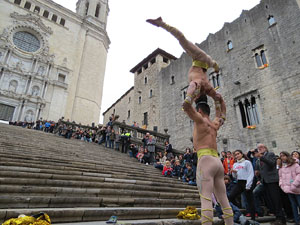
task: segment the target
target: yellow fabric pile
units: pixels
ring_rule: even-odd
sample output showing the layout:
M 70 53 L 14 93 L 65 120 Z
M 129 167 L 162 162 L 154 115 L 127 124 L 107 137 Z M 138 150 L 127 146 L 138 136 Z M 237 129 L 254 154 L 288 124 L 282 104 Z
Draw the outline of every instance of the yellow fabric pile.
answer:
M 200 219 L 200 216 L 199 216 L 196 208 L 191 206 L 187 206 L 185 210 L 179 212 L 177 216 L 178 219 L 185 219 L 192 220 L 196 220 Z
M 1 225 L 51 225 L 51 221 L 49 216 L 45 213 L 43 214 L 37 218 L 36 218 L 32 216 L 28 216 L 22 215 L 17 218 L 13 218 L 6 221 Z

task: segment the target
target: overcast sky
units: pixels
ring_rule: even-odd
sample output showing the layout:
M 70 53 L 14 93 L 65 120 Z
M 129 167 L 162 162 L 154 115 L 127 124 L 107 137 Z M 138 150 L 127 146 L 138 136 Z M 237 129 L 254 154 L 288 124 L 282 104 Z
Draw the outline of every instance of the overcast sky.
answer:
M 205 40 L 209 33 L 215 33 L 222 28 L 225 22 L 231 22 L 240 16 L 242 10 L 248 10 L 252 8 L 260 2 L 259 0 L 184 0 L 109 0 L 109 11 L 107 30 L 111 43 L 108 54 L 101 111 L 100 123 L 102 123 L 102 113 L 127 91 L 134 83 L 134 75 L 129 71 L 158 47 L 179 58 L 183 51 L 176 39 L 162 29 L 152 26 L 144 21 L 149 18 L 156 18 L 160 16 L 168 23 L 180 29 L 188 39 L 195 43 L 200 43 Z M 77 0 L 54 0 L 54 1 L 75 12 Z

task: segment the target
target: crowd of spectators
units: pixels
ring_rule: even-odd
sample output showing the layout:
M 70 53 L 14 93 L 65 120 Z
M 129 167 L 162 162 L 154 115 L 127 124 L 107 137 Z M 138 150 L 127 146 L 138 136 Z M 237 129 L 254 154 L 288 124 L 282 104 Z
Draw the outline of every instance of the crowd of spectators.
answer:
M 276 220 L 274 224 L 286 224 L 286 221 L 300 225 L 300 167 L 299 163 L 300 157 L 300 153 L 297 151 L 290 153 L 283 151 L 278 155 L 270 152 L 266 146 L 262 144 L 258 144 L 256 149 L 252 149 L 245 153 L 240 150 L 221 152 L 220 159 L 222 161 L 224 169 L 224 182 L 226 186 L 228 198 L 233 209 L 234 213 L 235 222 L 240 222 L 240 208 L 246 209 L 246 216 L 250 217 L 253 221 L 258 217 L 262 217 L 268 215 L 275 216 Z M 104 126 L 91 128 L 75 127 L 71 124 L 51 121 L 39 120 L 35 123 L 15 122 L 9 124 L 52 133 L 56 133 L 60 136 L 67 138 L 73 138 L 88 142 L 93 142 L 109 149 L 113 149 L 129 155 L 145 165 L 152 165 L 156 168 L 162 171 L 162 176 L 175 178 L 190 185 L 196 185 L 197 153 L 195 149 L 186 148 L 184 154 L 174 154 L 171 144 L 166 140 L 164 150 L 159 152 L 156 148 L 156 138 L 148 133 L 145 134 L 140 145 L 131 142 L 131 132 L 124 130 L 114 130 L 113 125 L 114 118 L 111 117 L 108 123 Z M 220 207 L 217 201 L 215 201 L 216 210 L 220 218 L 224 216 Z M 136 123 L 132 126 L 137 127 Z

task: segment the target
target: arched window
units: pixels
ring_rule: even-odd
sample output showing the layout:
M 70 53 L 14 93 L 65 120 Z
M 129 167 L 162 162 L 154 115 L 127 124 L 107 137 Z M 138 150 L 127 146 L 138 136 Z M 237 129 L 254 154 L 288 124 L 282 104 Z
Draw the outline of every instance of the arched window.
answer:
M 46 9 L 43 13 L 43 17 L 48 18 L 49 17 L 49 13 Z
M 262 64 L 265 65 L 267 64 L 267 62 L 264 50 L 261 51 L 261 56 Z
M 256 100 L 254 96 L 252 96 L 251 99 L 251 103 L 253 114 L 253 116 L 255 124 L 259 124 L 260 121 L 258 112 L 257 107 Z
M 100 3 L 98 3 L 96 9 L 95 13 L 95 17 L 99 18 L 100 7 Z
M 153 94 L 153 92 L 151 88 L 149 95 L 150 98 L 152 98 Z
M 40 7 L 39 6 L 35 6 L 34 11 L 34 12 L 39 13 L 40 11 Z
M 247 126 L 247 122 L 244 108 L 243 103 L 240 101 L 239 100 L 238 106 L 239 106 L 242 123 L 242 126 L 245 128 Z
M 15 80 L 11 80 L 13 81 L 10 81 L 8 90 L 14 92 L 16 92 L 18 86 L 18 82 Z
M 141 104 L 141 100 L 142 100 L 141 96 L 139 96 L 138 103 Z
M 233 49 L 233 45 L 232 41 L 229 40 L 227 43 L 227 49 L 228 51 L 232 49 Z
M 128 110 L 128 115 L 127 117 L 129 120 L 130 116 L 130 110 Z
M 21 0 L 14 0 L 14 4 L 20 5 L 21 4 Z
M 52 17 L 52 19 L 51 20 L 55 22 L 57 22 L 57 17 L 58 19 L 57 15 L 53 14 Z
M 61 18 L 60 23 L 63 27 L 65 24 L 65 19 Z
M 144 84 L 147 84 L 147 77 L 145 77 L 144 80 Z
M 31 3 L 30 2 L 26 2 L 24 6 L 24 8 L 30 10 L 31 7 Z
M 258 53 L 255 54 L 255 58 L 257 65 L 257 67 L 261 67 L 262 65 L 261 59 L 259 55 L 258 54 Z
M 270 26 L 276 23 L 276 22 L 273 16 L 271 14 L 268 18 L 269 26 Z
M 213 87 L 216 88 L 216 83 L 215 76 L 212 76 Z
M 87 1 L 85 5 L 85 15 L 89 14 L 88 13 L 89 7 L 89 2 Z

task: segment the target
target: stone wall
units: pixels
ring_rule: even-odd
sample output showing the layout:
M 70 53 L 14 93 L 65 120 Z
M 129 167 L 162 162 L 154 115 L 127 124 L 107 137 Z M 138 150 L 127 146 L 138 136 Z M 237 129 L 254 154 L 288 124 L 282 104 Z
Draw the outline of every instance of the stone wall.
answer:
M 300 54 L 298 50 L 300 46 L 299 36 L 300 32 L 297 28 L 300 24 L 299 13 L 299 8 L 295 0 L 290 1 L 278 0 L 280 1 L 263 0 L 260 4 L 248 11 L 243 11 L 240 17 L 231 23 L 225 23 L 223 28 L 215 34 L 210 34 L 206 40 L 200 44 L 201 48 L 219 62 L 221 69 L 220 87 L 218 91 L 224 96 L 227 108 L 227 120 L 225 124 L 220 130 L 218 137 L 218 143 L 219 151 L 240 149 L 245 150 L 255 147 L 258 142 L 265 143 L 271 150 L 277 153 L 284 150 L 292 151 L 299 148 L 300 120 L 299 116 L 300 96 L 299 88 L 300 84 L 299 74 Z M 187 71 L 192 62 L 184 53 L 180 58 L 162 71 L 159 77 L 164 85 L 161 94 L 161 126 L 168 128 L 171 137 L 170 141 L 178 150 L 190 145 L 190 138 L 192 130 L 192 122 L 179 110 L 182 99 L 182 92 L 187 84 L 187 77 L 182 77 Z M 243 101 L 251 96 L 255 98 L 260 120 L 255 129 L 247 129 L 242 126 L 240 110 L 238 106 L 238 101 Z M 255 58 L 255 52 L 264 50 L 268 64 L 263 68 L 258 68 Z M 171 75 L 175 75 L 176 82 L 174 87 L 167 83 Z M 269 25 L 268 20 L 269 16 L 274 16 L 275 24 Z M 228 41 L 232 42 L 233 48 L 228 51 L 227 46 Z

